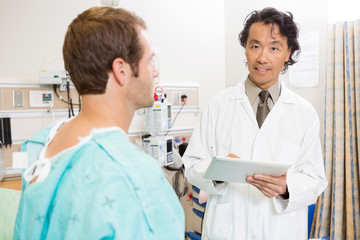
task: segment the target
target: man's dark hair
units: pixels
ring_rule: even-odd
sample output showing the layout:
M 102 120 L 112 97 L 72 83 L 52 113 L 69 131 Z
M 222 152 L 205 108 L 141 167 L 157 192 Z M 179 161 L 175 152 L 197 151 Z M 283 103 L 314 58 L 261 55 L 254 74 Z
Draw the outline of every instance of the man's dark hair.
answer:
M 284 63 L 283 72 L 285 72 L 290 64 L 291 66 L 298 61 L 296 59 L 300 52 L 300 46 L 298 41 L 298 37 L 299 31 L 297 26 L 293 20 L 293 16 L 291 12 L 281 12 L 274 8 L 265 8 L 260 11 L 254 11 L 249 14 L 246 18 L 244 22 L 244 29 L 239 33 L 238 39 L 241 45 L 245 48 L 249 35 L 249 31 L 253 23 L 261 22 L 265 24 L 271 24 L 272 28 L 271 32 L 273 33 L 273 27 L 275 24 L 279 27 L 281 35 L 287 37 L 288 48 L 292 50 L 288 61 Z

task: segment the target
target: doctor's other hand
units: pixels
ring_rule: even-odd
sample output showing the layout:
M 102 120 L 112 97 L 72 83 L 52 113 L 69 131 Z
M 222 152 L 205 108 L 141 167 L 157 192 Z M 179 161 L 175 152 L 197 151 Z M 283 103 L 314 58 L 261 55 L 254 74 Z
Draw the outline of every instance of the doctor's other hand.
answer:
M 230 153 L 225 157 L 239 158 L 240 158 L 240 157 L 232 153 Z M 215 184 L 220 184 L 224 182 L 225 181 L 221 181 L 215 180 L 215 182 L 214 180 Z
M 287 199 L 289 198 L 289 195 L 286 182 L 286 174 L 288 173 L 284 173 L 281 177 L 276 177 L 268 175 L 256 174 L 253 176 L 248 176 L 246 179 L 247 182 L 255 187 L 261 191 L 265 196 L 269 198 L 281 196 L 282 198 Z
M 240 158 L 240 157 L 232 153 L 229 153 L 226 157 L 236 158 Z

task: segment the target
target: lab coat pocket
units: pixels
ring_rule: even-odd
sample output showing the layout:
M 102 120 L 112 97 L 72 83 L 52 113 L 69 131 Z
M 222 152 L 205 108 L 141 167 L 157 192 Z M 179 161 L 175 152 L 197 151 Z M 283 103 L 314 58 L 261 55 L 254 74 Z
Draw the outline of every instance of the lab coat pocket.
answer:
M 205 232 L 207 240 L 226 240 L 231 239 L 232 234 L 233 230 L 233 226 L 231 207 L 230 202 L 225 204 L 214 204 L 212 208 L 207 208 L 206 219 L 204 227 Z

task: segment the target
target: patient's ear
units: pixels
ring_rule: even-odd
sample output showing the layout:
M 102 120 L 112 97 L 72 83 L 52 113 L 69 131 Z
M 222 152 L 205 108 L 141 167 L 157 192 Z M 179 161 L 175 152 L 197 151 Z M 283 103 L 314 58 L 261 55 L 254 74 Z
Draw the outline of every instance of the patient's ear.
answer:
M 112 64 L 112 71 L 116 81 L 122 86 L 125 85 L 127 77 L 128 72 L 127 67 L 128 69 L 127 63 L 121 58 L 115 58 Z

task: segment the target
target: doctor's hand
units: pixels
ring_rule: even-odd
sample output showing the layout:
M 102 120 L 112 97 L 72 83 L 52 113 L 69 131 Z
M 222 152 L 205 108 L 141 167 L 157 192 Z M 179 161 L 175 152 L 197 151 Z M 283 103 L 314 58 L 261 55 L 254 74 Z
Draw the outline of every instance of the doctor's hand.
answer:
M 226 157 L 236 158 L 240 158 L 240 157 L 232 153 L 229 153 Z
M 225 157 L 239 158 L 240 158 L 240 157 L 232 153 L 230 153 Z M 225 182 L 223 181 L 219 181 L 215 180 L 215 184 L 220 184 Z
M 246 179 L 247 182 L 255 187 L 261 191 L 266 197 L 270 198 L 274 197 L 281 196 L 285 199 L 289 199 L 289 195 L 286 182 L 286 173 L 279 177 L 275 177 L 268 175 L 256 174 L 253 176 L 248 176 Z

